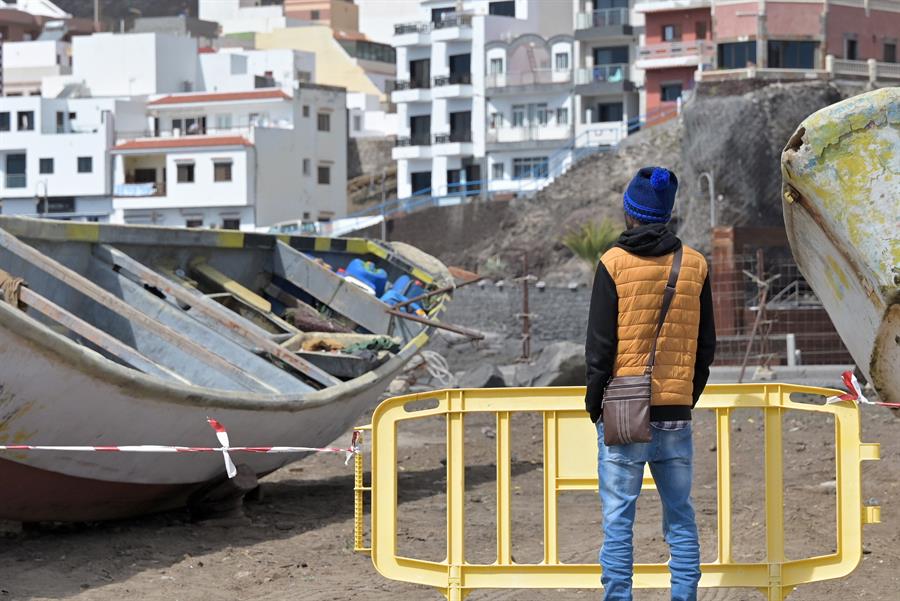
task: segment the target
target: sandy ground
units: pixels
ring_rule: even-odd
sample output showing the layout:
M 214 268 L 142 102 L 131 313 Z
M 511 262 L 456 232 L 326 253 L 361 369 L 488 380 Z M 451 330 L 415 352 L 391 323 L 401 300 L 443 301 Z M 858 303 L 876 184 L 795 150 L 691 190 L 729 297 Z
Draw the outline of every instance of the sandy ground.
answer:
M 375 572 L 368 557 L 352 553 L 352 470 L 336 455 L 319 455 L 285 468 L 264 480 L 262 499 L 246 505 L 246 519 L 192 524 L 186 512 L 174 512 L 124 522 L 43 527 L 0 537 L 0 599 L 33 600 L 61 599 L 109 601 L 131 598 L 153 600 L 346 600 L 441 599 L 438 591 L 386 580 Z M 900 421 L 887 409 L 864 407 L 864 440 L 882 442 L 882 462 L 864 464 L 864 497 L 883 506 L 883 523 L 866 527 L 864 561 L 849 578 L 800 587 L 791 600 L 855 599 L 900 600 L 900 527 L 897 504 L 900 492 Z M 833 426 L 823 417 L 792 414 L 785 422 L 786 534 L 789 558 L 831 552 L 834 547 Z M 444 545 L 443 489 L 445 476 L 442 423 L 433 418 L 402 429 L 399 542 L 401 553 L 426 559 L 442 560 Z M 734 415 L 735 559 L 763 559 L 761 414 L 748 411 Z M 537 562 L 541 555 L 541 424 L 536 414 L 514 417 L 513 557 L 519 562 Z M 467 422 L 467 558 L 476 563 L 494 561 L 494 449 L 489 420 L 474 417 Z M 567 562 L 594 561 L 601 541 L 599 501 L 593 493 L 563 493 L 560 503 L 561 558 Z M 715 554 L 715 477 L 711 414 L 699 411 L 695 423 L 696 467 L 695 496 L 705 562 Z M 663 561 L 666 555 L 660 532 L 660 504 L 652 491 L 640 498 L 636 531 L 637 560 L 647 562 Z M 600 599 L 598 590 L 474 592 L 470 600 L 535 600 Z M 702 590 L 700 599 L 730 601 L 764 599 L 757 590 Z M 637 591 L 636 599 L 666 599 L 665 591 Z

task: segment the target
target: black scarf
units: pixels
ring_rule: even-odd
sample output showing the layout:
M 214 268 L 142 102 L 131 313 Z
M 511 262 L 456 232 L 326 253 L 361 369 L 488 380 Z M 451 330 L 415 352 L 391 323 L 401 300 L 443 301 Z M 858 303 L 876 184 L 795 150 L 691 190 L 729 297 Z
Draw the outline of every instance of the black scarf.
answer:
M 667 228 L 667 224 L 656 223 L 642 225 L 623 232 L 614 245 L 639 256 L 662 256 L 673 252 L 683 245 L 679 238 Z

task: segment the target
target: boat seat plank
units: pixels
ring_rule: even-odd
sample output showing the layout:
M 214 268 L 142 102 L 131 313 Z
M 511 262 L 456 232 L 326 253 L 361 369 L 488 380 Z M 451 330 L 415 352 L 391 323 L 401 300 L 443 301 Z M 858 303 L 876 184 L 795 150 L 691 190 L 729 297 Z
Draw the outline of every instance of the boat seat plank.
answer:
M 152 286 L 183 303 L 190 304 L 193 309 L 238 335 L 254 347 L 272 355 L 325 387 L 339 383 L 338 379 L 306 360 L 284 349 L 270 338 L 270 333 L 214 300 L 198 294 L 162 276 L 129 256 L 120 250 L 108 245 L 98 245 L 95 249 L 95 255 L 107 262 L 131 273 L 146 285 Z
M 190 382 L 176 373 L 158 364 L 116 338 L 97 328 L 37 293 L 27 287 L 23 287 L 20 292 L 20 300 L 29 307 L 107 352 L 135 369 L 154 376 L 184 384 L 190 384 Z
M 248 390 L 261 390 L 274 392 L 274 389 L 250 376 L 240 367 L 229 362 L 176 331 L 154 320 L 90 280 L 0 228 L 0 245 L 12 254 L 33 265 L 102 306 L 106 309 L 193 355 L 195 359 L 216 368 L 230 379 Z
M 274 273 L 292 284 L 305 291 L 318 300 L 365 329 L 375 334 L 389 334 L 392 317 L 386 313 L 387 306 L 381 301 L 349 283 L 337 274 L 325 269 L 311 258 L 278 240 L 274 255 Z
M 212 285 L 232 294 L 247 303 L 266 313 L 271 313 L 272 310 L 271 303 L 233 279 L 217 270 L 205 261 L 199 260 L 191 263 L 191 269 L 194 275 Z

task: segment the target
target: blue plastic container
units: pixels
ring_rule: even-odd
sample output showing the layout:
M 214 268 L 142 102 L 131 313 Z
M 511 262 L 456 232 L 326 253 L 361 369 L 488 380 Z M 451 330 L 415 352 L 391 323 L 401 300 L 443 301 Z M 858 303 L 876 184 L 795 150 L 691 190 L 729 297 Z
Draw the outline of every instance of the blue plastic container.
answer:
M 367 283 L 375 290 L 376 296 L 381 296 L 384 294 L 388 279 L 387 272 L 383 269 L 377 268 L 372 262 L 364 261 L 355 257 L 349 264 L 346 269 L 347 274 L 359 280 Z

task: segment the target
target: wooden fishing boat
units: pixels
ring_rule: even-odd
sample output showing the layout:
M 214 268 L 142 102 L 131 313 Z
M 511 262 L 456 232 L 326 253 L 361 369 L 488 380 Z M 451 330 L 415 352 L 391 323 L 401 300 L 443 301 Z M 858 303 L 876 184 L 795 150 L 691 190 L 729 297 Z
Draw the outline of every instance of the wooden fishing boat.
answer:
M 900 88 L 894 87 L 859 95 L 816 112 L 801 123 L 782 154 L 784 220 L 793 253 L 804 276 L 823 304 L 857 365 L 885 402 L 900 402 L 900 234 Z
M 356 257 L 372 261 L 393 280 L 404 274 L 438 287 L 453 282 L 444 266 L 428 255 L 402 244 L 387 245 L 361 240 L 77 223 L 0 217 L 0 274 L 7 302 L 0 301 L 0 444 L 92 445 L 149 444 L 212 447 L 218 443 L 205 418 L 211 416 L 227 426 L 233 445 L 320 447 L 332 442 L 373 405 L 398 371 L 426 343 L 444 307 L 446 295 L 434 296 L 424 323 L 400 318 L 385 304 L 334 271 Z M 0 453 L 0 518 L 26 521 L 111 519 L 181 506 L 196 492 L 225 476 L 221 453 L 69 453 L 42 451 Z M 234 460 L 259 477 L 303 455 L 235 454 Z M 20 277 L 28 287 L 15 286 Z

